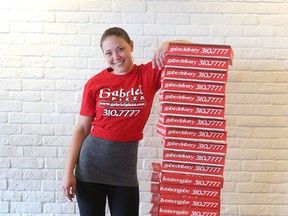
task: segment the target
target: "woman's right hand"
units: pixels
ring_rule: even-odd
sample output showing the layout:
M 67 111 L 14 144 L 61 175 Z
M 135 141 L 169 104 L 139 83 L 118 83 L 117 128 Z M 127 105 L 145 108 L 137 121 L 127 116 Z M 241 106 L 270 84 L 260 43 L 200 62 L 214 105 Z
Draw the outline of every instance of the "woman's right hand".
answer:
M 75 198 L 76 190 L 76 179 L 74 175 L 72 174 L 66 174 L 63 176 L 62 183 L 62 191 L 65 196 L 71 201 L 73 201 L 73 198 Z

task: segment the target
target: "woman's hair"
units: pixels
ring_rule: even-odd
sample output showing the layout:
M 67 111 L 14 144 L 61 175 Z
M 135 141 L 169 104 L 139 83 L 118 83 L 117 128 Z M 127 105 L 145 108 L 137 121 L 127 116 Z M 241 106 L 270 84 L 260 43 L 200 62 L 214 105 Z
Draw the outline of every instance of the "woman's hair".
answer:
M 100 46 L 102 49 L 102 44 L 105 39 L 110 36 L 115 36 L 123 38 L 129 45 L 131 41 L 129 36 L 127 32 L 123 29 L 118 27 L 113 27 L 108 29 L 103 33 L 103 34 L 100 41 Z

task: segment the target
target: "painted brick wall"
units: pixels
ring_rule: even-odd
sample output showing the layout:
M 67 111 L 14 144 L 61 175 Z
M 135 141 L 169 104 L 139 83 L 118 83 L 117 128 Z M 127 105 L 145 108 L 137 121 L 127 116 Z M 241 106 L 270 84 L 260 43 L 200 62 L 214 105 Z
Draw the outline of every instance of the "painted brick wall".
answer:
M 222 191 L 222 215 L 259 216 L 279 216 L 288 215 L 288 59 L 288 4 L 286 0 L 252 1 L 245 0 L 219 1 L 173 0 L 169 1 L 151 0 L 128 1 L 107 0 L 103 1 L 83 0 L 14 0 L 0 2 L 0 199 L 0 216 L 73 216 L 78 212 L 76 203 L 67 201 L 60 190 L 60 186 L 68 144 L 78 115 L 83 85 L 86 80 L 105 66 L 99 46 L 99 39 L 105 29 L 112 26 L 124 27 L 130 34 L 136 45 L 134 55 L 136 63 L 145 62 L 150 59 L 154 47 L 164 40 L 177 39 L 187 39 L 197 43 L 229 44 L 233 47 L 235 55 L 234 65 L 229 69 L 229 82 L 227 86 L 226 118 L 228 123 L 228 152 L 225 168 L 225 185 Z M 141 216 L 147 216 L 150 209 L 150 187 L 151 161 L 160 160 L 162 151 L 159 137 L 156 133 L 155 125 L 159 110 L 156 98 L 150 119 L 145 130 L 145 136 L 140 146 L 138 167 L 141 195 Z

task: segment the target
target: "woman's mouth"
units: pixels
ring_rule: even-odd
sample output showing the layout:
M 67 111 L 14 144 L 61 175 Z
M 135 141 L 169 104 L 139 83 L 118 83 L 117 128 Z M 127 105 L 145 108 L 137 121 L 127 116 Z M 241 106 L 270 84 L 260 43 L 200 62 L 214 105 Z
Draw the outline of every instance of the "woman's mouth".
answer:
M 122 61 L 114 62 L 114 65 L 117 66 L 121 66 L 123 64 L 125 60 Z

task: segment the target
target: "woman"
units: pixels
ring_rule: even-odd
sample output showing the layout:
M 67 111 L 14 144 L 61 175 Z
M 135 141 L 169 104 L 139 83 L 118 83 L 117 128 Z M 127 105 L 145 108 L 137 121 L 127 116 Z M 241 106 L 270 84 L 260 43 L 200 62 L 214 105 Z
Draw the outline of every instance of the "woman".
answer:
M 134 65 L 132 55 L 134 44 L 126 32 L 122 28 L 114 27 L 105 31 L 101 38 L 100 45 L 109 67 L 93 77 L 85 84 L 79 118 L 70 145 L 69 154 L 62 182 L 63 193 L 72 201 L 76 193 L 81 216 L 104 216 L 107 197 L 111 216 L 138 216 L 139 200 L 139 190 L 137 176 L 137 161 L 138 143 L 143 137 L 143 129 L 149 116 L 155 93 L 159 90 L 161 70 L 164 66 L 164 59 L 168 49 L 168 42 L 163 43 L 154 53 L 152 62 L 140 65 Z M 75 176 L 73 173 L 76 165 Z M 173 41 L 177 42 L 187 42 L 185 41 Z

